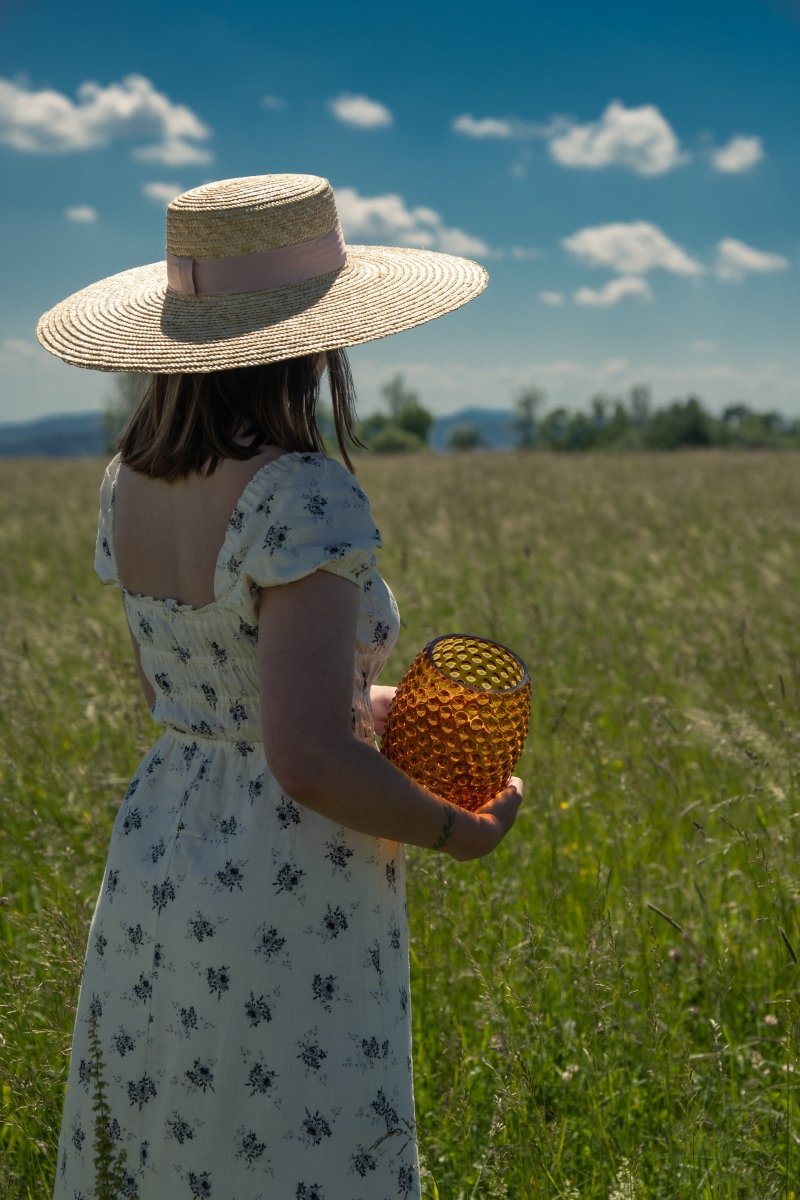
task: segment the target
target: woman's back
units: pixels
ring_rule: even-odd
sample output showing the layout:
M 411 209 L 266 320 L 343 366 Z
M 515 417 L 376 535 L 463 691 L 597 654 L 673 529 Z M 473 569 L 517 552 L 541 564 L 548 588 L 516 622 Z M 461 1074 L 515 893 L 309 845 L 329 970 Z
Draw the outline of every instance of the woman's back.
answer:
M 224 459 L 211 475 L 193 473 L 186 478 L 169 482 L 162 479 L 151 479 L 122 465 L 117 475 L 114 508 L 114 547 L 119 576 L 126 590 L 139 595 L 172 600 L 198 609 L 214 602 L 215 569 L 234 509 L 251 478 L 262 467 L 283 454 L 279 447 L 267 446 L 247 460 Z

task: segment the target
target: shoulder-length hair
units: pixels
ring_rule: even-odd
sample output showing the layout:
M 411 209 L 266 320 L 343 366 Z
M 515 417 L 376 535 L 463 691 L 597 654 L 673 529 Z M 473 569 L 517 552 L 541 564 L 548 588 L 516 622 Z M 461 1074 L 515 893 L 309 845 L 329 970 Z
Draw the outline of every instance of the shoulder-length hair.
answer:
M 122 463 L 145 476 L 172 481 L 196 472 L 211 475 L 225 458 L 244 460 L 254 456 L 263 444 L 273 444 L 287 451 L 325 452 L 325 445 L 316 417 L 322 375 L 327 367 L 337 442 L 348 469 L 353 471 L 347 444 L 361 446 L 355 430 L 355 390 L 346 353 L 342 348 L 277 362 L 205 373 L 154 374 L 144 395 L 119 438 Z

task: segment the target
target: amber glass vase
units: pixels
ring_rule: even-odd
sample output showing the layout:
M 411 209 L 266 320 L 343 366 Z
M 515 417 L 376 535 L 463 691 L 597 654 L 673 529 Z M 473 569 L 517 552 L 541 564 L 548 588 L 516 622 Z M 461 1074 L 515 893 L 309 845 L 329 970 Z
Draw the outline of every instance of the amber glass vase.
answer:
M 492 799 L 505 785 L 523 750 L 530 717 L 531 680 L 524 662 L 507 648 L 487 639 L 451 633 L 434 639 L 418 654 L 400 682 L 385 723 L 380 752 L 402 770 L 431 791 L 472 811 Z

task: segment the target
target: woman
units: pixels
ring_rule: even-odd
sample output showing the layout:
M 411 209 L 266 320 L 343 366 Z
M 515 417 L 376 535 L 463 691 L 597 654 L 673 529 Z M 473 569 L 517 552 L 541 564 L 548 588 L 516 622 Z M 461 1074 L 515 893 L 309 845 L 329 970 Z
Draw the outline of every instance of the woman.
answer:
M 464 860 L 489 853 L 513 824 L 522 791 L 519 779 L 476 814 L 459 809 L 419 787 L 374 750 L 393 691 L 374 683 L 398 631 L 397 606 L 374 566 L 379 536 L 354 475 L 324 454 L 314 415 L 322 373 L 328 370 L 337 435 L 345 460 L 354 422 L 352 382 L 342 346 L 376 338 L 453 310 L 483 290 L 487 276 L 476 264 L 423 250 L 343 246 L 331 187 L 317 177 L 282 175 L 223 181 L 178 196 L 167 213 L 167 262 L 128 271 L 87 288 L 44 315 L 36 332 L 44 347 L 76 365 L 152 372 L 154 379 L 103 479 L 96 565 L 102 579 L 120 588 L 144 692 L 163 734 L 141 764 L 120 808 L 90 933 L 76 1022 L 57 1168 L 56 1200 L 93 1197 L 104 1172 L 117 1176 L 109 1193 L 147 1200 L 196 1196 L 222 1200 L 379 1200 L 419 1196 L 412 1094 L 403 842 L 434 849 Z M 109 1111 L 99 1122 L 92 1109 L 102 1079 Z

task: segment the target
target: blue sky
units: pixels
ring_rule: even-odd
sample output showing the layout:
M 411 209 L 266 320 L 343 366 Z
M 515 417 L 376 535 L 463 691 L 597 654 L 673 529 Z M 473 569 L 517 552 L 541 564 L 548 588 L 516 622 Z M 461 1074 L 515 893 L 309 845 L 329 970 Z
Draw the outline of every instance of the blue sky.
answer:
M 800 0 L 673 0 L 668 4 L 408 3 L 402 6 L 247 3 L 64 3 L 8 0 L 0 6 L 0 202 L 5 287 L 0 295 L 0 421 L 100 407 L 112 384 L 108 376 L 61 365 L 37 348 L 33 332 L 39 312 L 95 279 L 163 257 L 165 202 L 172 194 L 212 179 L 289 170 L 330 178 L 348 241 L 429 246 L 479 259 L 492 275 L 487 293 L 459 312 L 408 333 L 352 350 L 363 412 L 378 406 L 380 385 L 400 370 L 432 411 L 443 414 L 467 405 L 508 408 L 520 386 L 537 383 L 553 405 L 584 406 L 595 393 L 624 394 L 635 383 L 650 384 L 656 404 L 693 392 L 714 409 L 739 401 L 800 416 L 800 258 L 798 122 L 800 107 Z

